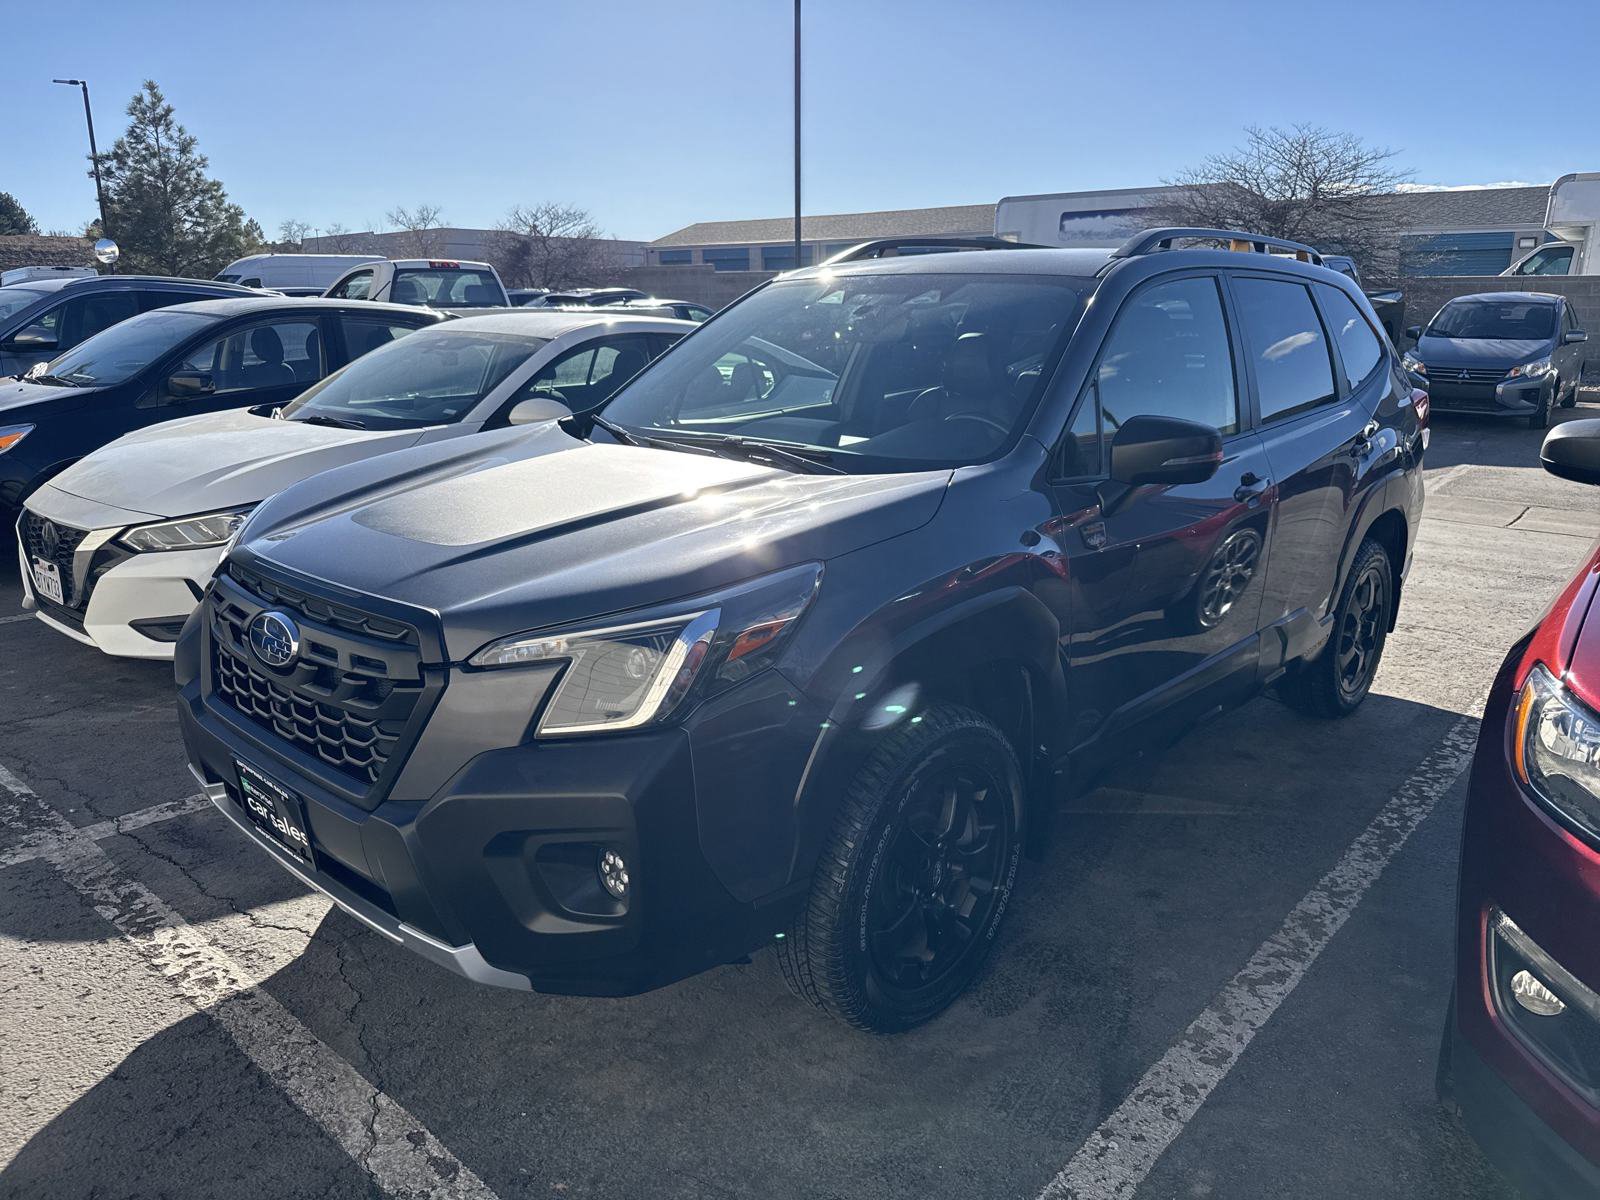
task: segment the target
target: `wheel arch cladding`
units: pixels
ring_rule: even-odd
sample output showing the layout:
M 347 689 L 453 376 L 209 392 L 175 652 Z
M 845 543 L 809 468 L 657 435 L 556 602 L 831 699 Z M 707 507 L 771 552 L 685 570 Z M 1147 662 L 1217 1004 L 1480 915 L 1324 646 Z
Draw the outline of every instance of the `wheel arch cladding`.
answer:
M 1403 582 L 1402 577 L 1408 540 L 1408 526 L 1404 515 L 1398 508 L 1390 508 L 1379 515 L 1368 528 L 1366 536 L 1377 542 L 1383 549 L 1390 562 L 1392 585 L 1388 629 L 1392 632 L 1396 626 Z

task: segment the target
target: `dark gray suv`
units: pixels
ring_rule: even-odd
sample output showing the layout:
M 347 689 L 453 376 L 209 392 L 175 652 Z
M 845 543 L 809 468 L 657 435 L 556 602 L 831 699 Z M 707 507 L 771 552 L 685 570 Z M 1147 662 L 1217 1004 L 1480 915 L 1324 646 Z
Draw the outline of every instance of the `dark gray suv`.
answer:
M 262 293 L 247 288 L 211 281 L 145 276 L 103 276 L 33 280 L 0 288 L 0 378 L 22 374 L 114 324 L 142 312 L 192 301 Z
M 258 507 L 183 633 L 175 659 L 189 765 L 217 807 L 277 862 L 395 941 L 478 982 L 592 995 L 646 990 L 772 944 L 798 994 L 852 1025 L 887 1032 L 932 1018 L 965 989 L 995 941 L 1024 854 L 1042 846 L 1061 789 L 1269 686 L 1302 711 L 1339 718 L 1363 702 L 1392 627 L 1421 512 L 1426 413 L 1361 292 L 1304 246 L 1223 230 L 1154 230 L 1113 251 L 1013 248 L 871 257 L 885 246 L 775 279 L 699 326 L 592 413 L 395 453 L 305 480 Z

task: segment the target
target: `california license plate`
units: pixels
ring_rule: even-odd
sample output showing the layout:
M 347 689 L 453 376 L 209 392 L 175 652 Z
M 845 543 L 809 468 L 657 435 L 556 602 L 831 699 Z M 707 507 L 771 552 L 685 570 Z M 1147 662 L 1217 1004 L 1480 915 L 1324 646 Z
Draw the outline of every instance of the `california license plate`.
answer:
M 39 596 L 58 605 L 65 605 L 64 593 L 58 565 L 34 556 L 31 566 L 31 573 L 34 587 Z
M 299 857 L 310 860 L 311 852 L 303 804 L 297 796 L 268 779 L 253 768 L 236 760 L 243 806 L 250 819 L 273 839 Z

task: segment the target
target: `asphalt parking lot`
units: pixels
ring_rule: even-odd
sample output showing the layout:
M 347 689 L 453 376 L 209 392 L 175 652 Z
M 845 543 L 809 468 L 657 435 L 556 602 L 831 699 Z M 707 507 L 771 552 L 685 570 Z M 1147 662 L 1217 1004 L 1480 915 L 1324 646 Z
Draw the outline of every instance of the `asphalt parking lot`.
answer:
M 1400 618 L 1370 702 L 1344 723 L 1315 722 L 1264 698 L 1193 733 L 1161 757 L 1127 763 L 1069 806 L 1048 861 L 1029 865 L 989 973 L 948 1015 L 909 1035 L 879 1040 L 829 1022 L 788 994 L 771 954 L 632 1000 L 576 1000 L 479 989 L 414 959 L 292 881 L 198 799 L 182 760 L 166 666 L 109 660 L 20 617 L 14 565 L 0 576 L 0 1197 L 1020 1197 L 1502 1197 L 1503 1187 L 1433 1101 L 1433 1069 L 1450 973 L 1451 910 L 1465 767 L 1481 701 L 1500 659 L 1567 578 L 1600 524 L 1600 492 L 1549 478 L 1537 467 L 1537 431 L 1439 417 L 1429 454 L 1427 511 Z

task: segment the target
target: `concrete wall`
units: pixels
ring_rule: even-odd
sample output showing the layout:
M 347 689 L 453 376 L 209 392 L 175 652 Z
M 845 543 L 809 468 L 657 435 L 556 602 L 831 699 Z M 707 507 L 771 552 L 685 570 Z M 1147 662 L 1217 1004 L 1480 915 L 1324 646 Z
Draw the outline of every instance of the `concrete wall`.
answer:
M 603 282 L 608 285 L 635 287 L 654 296 L 696 302 L 718 310 L 777 273 L 766 271 L 717 271 L 712 267 L 700 265 L 661 266 L 657 265 L 616 270 Z

